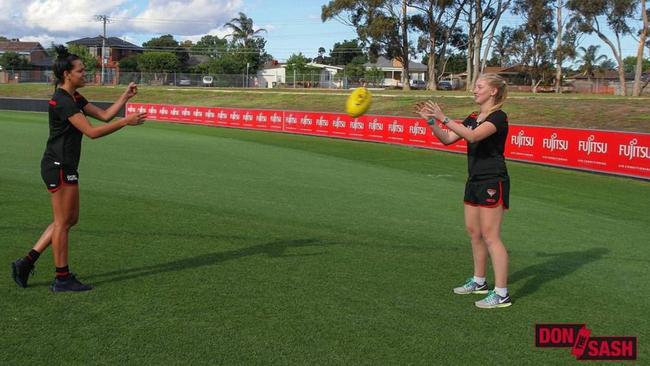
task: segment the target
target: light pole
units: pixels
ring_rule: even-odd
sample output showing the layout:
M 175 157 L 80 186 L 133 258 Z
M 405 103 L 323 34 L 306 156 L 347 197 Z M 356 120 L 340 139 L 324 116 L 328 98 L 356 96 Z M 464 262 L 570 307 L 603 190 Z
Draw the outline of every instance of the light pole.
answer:
M 249 70 L 250 64 L 251 63 L 247 62 L 246 67 L 246 87 L 250 86 L 249 85 Z
M 107 60 L 106 55 L 106 23 L 110 21 L 107 15 L 97 15 L 95 16 L 96 20 L 103 22 L 103 36 L 102 40 L 101 63 L 101 79 L 100 84 L 103 85 L 104 83 L 105 65 Z

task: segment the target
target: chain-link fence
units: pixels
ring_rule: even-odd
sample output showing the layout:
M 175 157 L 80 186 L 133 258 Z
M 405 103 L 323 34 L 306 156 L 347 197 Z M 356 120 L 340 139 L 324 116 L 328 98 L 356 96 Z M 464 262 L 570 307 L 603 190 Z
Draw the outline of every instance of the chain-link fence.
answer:
M 344 75 L 333 75 L 315 72 L 302 74 L 295 74 L 288 72 L 286 76 L 284 74 L 272 75 L 220 74 L 202 74 L 171 72 L 161 72 L 157 73 L 145 72 L 117 72 L 113 69 L 106 69 L 102 80 L 101 71 L 86 72 L 86 80 L 89 85 L 126 85 L 131 82 L 135 82 L 141 85 L 156 86 L 201 87 L 264 88 L 315 88 L 344 89 L 364 84 L 363 80 L 350 80 Z M 0 72 L 0 83 L 27 83 L 31 82 L 44 83 L 53 83 L 53 74 L 51 70 L 6 70 Z

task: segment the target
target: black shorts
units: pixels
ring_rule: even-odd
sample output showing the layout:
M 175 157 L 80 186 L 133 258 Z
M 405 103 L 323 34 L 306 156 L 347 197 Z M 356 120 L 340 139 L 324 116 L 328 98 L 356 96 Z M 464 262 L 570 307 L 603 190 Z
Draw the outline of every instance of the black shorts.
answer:
M 509 207 L 509 194 L 510 186 L 508 178 L 496 178 L 494 179 L 480 180 L 476 181 L 468 180 L 466 184 L 464 201 L 467 205 L 482 207 L 497 207 L 501 205 L 507 210 Z
M 78 185 L 79 175 L 76 169 L 71 169 L 62 165 L 61 163 L 47 161 L 43 160 L 41 163 L 41 176 L 48 190 L 53 193 L 59 190 L 62 185 Z

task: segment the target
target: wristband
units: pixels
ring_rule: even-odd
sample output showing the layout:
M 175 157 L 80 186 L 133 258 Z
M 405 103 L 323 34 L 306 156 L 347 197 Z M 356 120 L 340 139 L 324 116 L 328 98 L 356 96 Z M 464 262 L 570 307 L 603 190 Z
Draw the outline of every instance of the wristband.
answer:
M 445 118 L 441 121 L 443 125 L 447 125 L 450 121 L 450 120 L 446 115 Z

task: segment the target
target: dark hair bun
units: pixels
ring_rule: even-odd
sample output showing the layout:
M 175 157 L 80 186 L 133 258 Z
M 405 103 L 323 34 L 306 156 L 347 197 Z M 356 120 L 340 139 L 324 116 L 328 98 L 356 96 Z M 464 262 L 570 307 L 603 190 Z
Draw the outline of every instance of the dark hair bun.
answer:
M 69 50 L 64 46 L 63 45 L 59 45 L 54 47 L 54 50 L 57 55 L 58 60 L 59 59 L 64 59 L 71 55 L 70 54 Z

